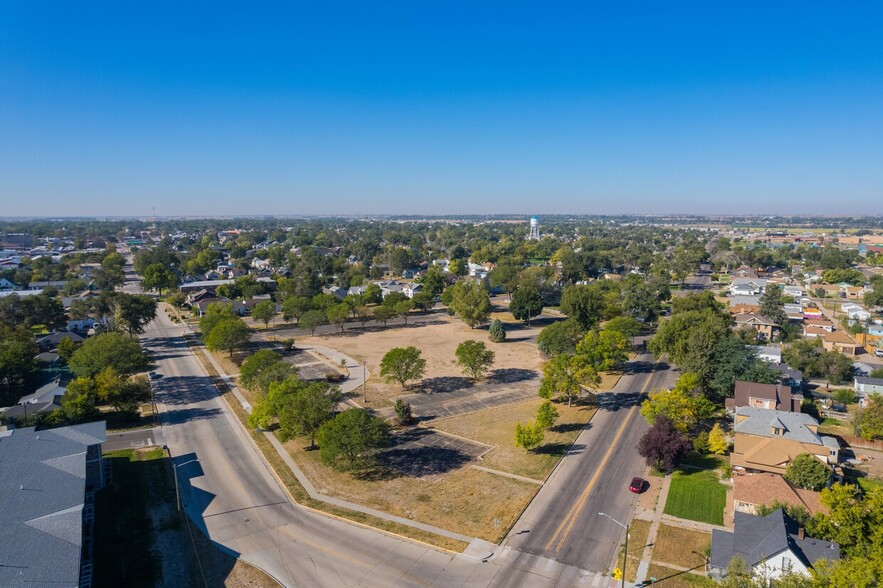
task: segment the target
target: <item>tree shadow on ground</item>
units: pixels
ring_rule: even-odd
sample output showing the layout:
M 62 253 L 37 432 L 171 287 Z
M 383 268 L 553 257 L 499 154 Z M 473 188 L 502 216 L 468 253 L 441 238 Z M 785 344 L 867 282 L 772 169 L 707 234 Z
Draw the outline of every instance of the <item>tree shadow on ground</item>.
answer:
M 595 395 L 595 403 L 601 409 L 609 411 L 615 411 L 623 409 L 628 409 L 634 406 L 639 406 L 647 396 L 638 392 L 621 392 L 617 393 L 611 392 L 602 392 Z
M 663 371 L 669 369 L 669 365 L 667 362 L 641 361 L 634 361 L 626 363 L 623 374 L 629 374 L 650 373 L 656 371 Z
M 514 383 L 538 378 L 539 374 L 535 371 L 521 368 L 504 368 L 494 370 L 488 377 L 486 381 L 493 384 Z
M 428 378 L 423 380 L 418 386 L 418 390 L 431 394 L 436 393 L 441 393 L 452 392 L 470 388 L 474 385 L 473 381 L 468 378 L 460 376 L 441 376 L 443 377 Z
M 581 453 L 584 448 L 585 450 L 585 445 L 581 444 L 573 444 L 561 442 L 543 444 L 533 452 L 540 455 L 562 456 L 570 450 L 570 454 L 576 454 Z
M 467 454 L 458 450 L 447 448 L 424 446 L 407 448 L 394 448 L 383 451 L 377 456 L 378 465 L 388 472 L 392 478 L 402 476 L 421 478 L 428 476 L 444 474 L 462 467 L 472 461 L 471 457 Z
M 564 433 L 576 431 L 584 428 L 590 428 L 592 424 L 574 423 L 564 423 L 553 426 L 549 430 L 556 433 Z

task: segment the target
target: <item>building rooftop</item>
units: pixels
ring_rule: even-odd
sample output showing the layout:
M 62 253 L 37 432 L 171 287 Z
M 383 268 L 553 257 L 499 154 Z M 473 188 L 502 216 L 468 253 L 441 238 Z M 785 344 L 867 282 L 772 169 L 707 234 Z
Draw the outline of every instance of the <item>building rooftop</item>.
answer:
M 779 437 L 822 446 L 823 442 L 818 434 L 807 427 L 818 427 L 818 421 L 806 414 L 743 406 L 736 409 L 736 423 L 734 427 L 734 432 L 766 437 Z M 781 435 L 774 435 L 771 429 L 774 421 L 783 431 Z M 747 417 L 742 419 L 738 417 Z
M 92 423 L 39 431 L 32 428 L 10 430 L 0 434 L 0 521 L 0 552 L 3 564 L 0 568 L 0 585 L 65 586 L 79 586 L 81 554 L 83 543 L 83 512 L 86 490 L 87 448 L 105 442 L 105 422 Z

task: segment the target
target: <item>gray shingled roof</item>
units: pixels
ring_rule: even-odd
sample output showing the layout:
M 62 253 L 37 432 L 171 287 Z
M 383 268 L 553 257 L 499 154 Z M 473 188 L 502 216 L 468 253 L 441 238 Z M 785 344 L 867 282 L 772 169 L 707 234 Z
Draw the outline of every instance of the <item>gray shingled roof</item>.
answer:
M 854 381 L 858 384 L 868 385 L 883 386 L 883 379 L 878 378 L 862 377 L 856 377 Z
M 86 458 L 88 446 L 105 442 L 105 422 L 99 422 L 36 432 L 33 428 L 12 430 L 0 437 L 0 520 L 0 552 L 3 565 L 0 569 L 0 585 L 33 585 L 78 586 L 82 537 L 82 513 L 86 488 Z
M 726 569 L 734 557 L 739 557 L 751 566 L 789 549 L 807 565 L 811 566 L 821 559 L 840 559 L 839 544 L 808 537 L 798 539 L 798 524 L 779 509 L 764 517 L 739 512 L 735 512 L 733 532 L 714 529 L 712 535 L 712 544 L 710 562 L 713 567 Z
M 739 407 L 735 415 L 749 417 L 739 422 L 735 423 L 734 432 L 767 437 L 772 437 L 771 424 L 774 418 L 785 430 L 783 438 L 820 445 L 823 443 L 820 437 L 806 426 L 817 426 L 818 422 L 808 414 L 796 413 L 751 407 Z

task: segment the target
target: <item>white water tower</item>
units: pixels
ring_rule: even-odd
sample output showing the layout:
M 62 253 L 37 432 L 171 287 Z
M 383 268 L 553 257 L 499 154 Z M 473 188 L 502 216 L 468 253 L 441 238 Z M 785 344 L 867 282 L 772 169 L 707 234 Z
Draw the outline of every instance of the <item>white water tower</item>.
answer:
M 528 238 L 528 240 L 533 240 L 540 241 L 539 224 L 539 218 L 533 215 L 530 219 L 530 228 Z

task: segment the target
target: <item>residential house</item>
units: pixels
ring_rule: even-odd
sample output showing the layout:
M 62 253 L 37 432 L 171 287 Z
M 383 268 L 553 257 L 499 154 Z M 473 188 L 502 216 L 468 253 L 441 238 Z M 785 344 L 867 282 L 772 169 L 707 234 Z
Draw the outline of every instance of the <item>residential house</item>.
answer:
M 41 291 L 47 288 L 54 288 L 58 290 L 62 290 L 67 284 L 67 280 L 52 280 L 48 281 L 40 281 L 30 282 L 27 289 L 34 291 Z
M 782 383 L 791 387 L 792 391 L 797 390 L 801 390 L 803 386 L 803 372 L 799 370 L 793 369 L 786 363 L 773 364 L 769 367 L 773 370 L 780 373 Z
M 351 286 L 347 291 L 347 295 L 358 296 L 365 294 L 367 289 L 363 286 Z
M 94 334 L 96 327 L 100 325 L 99 321 L 92 317 L 88 317 L 83 319 L 69 321 L 67 325 L 67 331 L 81 335 L 85 335 Z
M 0 550 L 5 565 L 0 566 L 0 586 L 92 586 L 95 514 L 94 493 L 106 485 L 108 472 L 102 457 L 102 445 L 106 439 L 104 421 L 84 424 L 37 431 L 33 428 L 14 429 L 0 433 L 0 499 L 4 507 L 0 510 Z
M 234 279 L 215 279 L 213 280 L 203 280 L 187 282 L 183 283 L 179 286 L 179 290 L 185 294 L 203 289 L 214 292 L 218 286 L 226 284 L 234 284 Z M 257 277 L 256 282 L 275 288 L 276 282 L 272 278 L 266 277 Z
M 785 384 L 765 384 L 743 381 L 736 381 L 733 398 L 727 398 L 725 402 L 727 409 L 733 411 L 743 407 L 751 407 L 796 413 L 800 413 L 803 395 L 792 391 L 791 387 Z
M 842 291 L 847 299 L 857 300 L 862 299 L 867 291 L 866 287 L 860 286 L 846 286 Z
M 717 529 L 713 530 L 708 572 L 712 578 L 724 578 L 732 560 L 738 557 L 763 578 L 773 580 L 788 572 L 807 575 L 816 563 L 823 560 L 840 560 L 840 544 L 806 536 L 804 530 L 780 508 L 764 517 L 737 511 L 734 517 L 734 528 L 733 532 Z
M 854 390 L 859 399 L 859 404 L 863 409 L 866 405 L 871 394 L 883 394 L 883 379 L 879 378 L 863 377 L 856 377 L 854 381 Z
M 329 285 L 322 288 L 322 292 L 329 295 L 333 296 L 339 300 L 343 300 L 347 295 L 347 290 L 337 286 Z
M 85 339 L 75 332 L 59 331 L 37 339 L 36 343 L 38 348 L 42 352 L 47 352 L 57 348 L 59 343 L 66 338 L 70 338 L 73 343 L 80 343 Z
M 771 340 L 780 332 L 780 326 L 774 322 L 759 314 L 755 313 L 743 313 L 734 317 L 737 328 L 752 329 L 756 331 L 758 340 Z
M 775 346 L 755 346 L 754 349 L 756 350 L 758 358 L 769 363 L 778 364 L 782 362 L 782 351 L 781 347 Z
M 821 319 L 824 316 L 820 308 L 814 307 L 805 306 L 803 309 L 803 316 L 805 320 Z
M 732 465 L 738 470 L 746 470 L 750 472 L 768 472 L 783 475 L 788 465 L 798 454 L 807 453 L 814 455 L 824 463 L 833 466 L 839 462 L 839 445 L 836 438 L 818 435 L 818 421 L 807 414 L 747 406 L 736 408 L 734 420 L 734 448 L 730 457 Z
M 825 507 L 820 503 L 820 493 L 793 486 L 782 477 L 771 473 L 757 473 L 759 474 L 738 475 L 733 477 L 733 498 L 734 512 L 740 512 L 755 515 L 758 507 L 776 503 L 804 508 L 812 515 L 826 511 Z
M 729 288 L 730 296 L 744 295 L 753 296 L 757 296 L 763 293 L 768 280 L 759 278 L 736 278 L 731 281 Z
M 16 291 L 22 289 L 18 285 L 11 281 L 5 278 L 0 278 L 0 292 L 7 292 Z
M 855 339 L 854 339 L 845 332 L 841 330 L 823 336 L 823 347 L 829 351 L 836 350 L 851 356 L 856 355 L 857 351 L 860 346 Z
M 825 318 L 813 318 L 811 319 L 805 319 L 803 322 L 804 328 L 813 327 L 824 331 L 831 334 L 834 330 L 834 323 L 829 320 Z
M 42 412 L 51 412 L 56 409 L 61 408 L 61 397 L 65 394 L 66 388 L 60 384 L 60 378 L 56 378 L 38 389 L 35 392 L 21 397 L 16 405 L 0 409 L 0 413 L 2 413 L 5 418 L 14 419 L 26 418 L 30 415 Z
M 391 280 L 387 281 L 383 281 L 373 282 L 381 288 L 381 294 L 383 298 L 394 292 L 403 292 L 404 286 L 403 284 L 395 280 Z
M 213 296 L 203 298 L 195 302 L 190 304 L 192 311 L 199 317 L 204 316 L 207 311 L 209 306 L 213 304 L 218 304 L 229 305 L 236 314 L 243 317 L 247 312 L 247 308 L 244 302 L 239 300 L 233 300 L 223 297 L 217 297 Z
M 756 306 L 759 310 L 760 302 L 760 296 L 738 295 L 729 297 L 729 305 L 731 308 L 735 306 Z
M 799 299 L 804 296 L 805 290 L 799 286 L 791 285 L 784 285 L 783 288 L 783 295 L 792 297 L 795 299 Z
M 422 292 L 424 288 L 423 284 L 417 283 L 410 283 L 403 286 L 403 292 L 409 299 L 413 298 L 415 294 Z
M 810 339 L 809 338 L 823 337 L 830 333 L 830 332 L 823 328 L 819 327 L 809 326 L 805 326 L 803 330 L 803 337 Z

